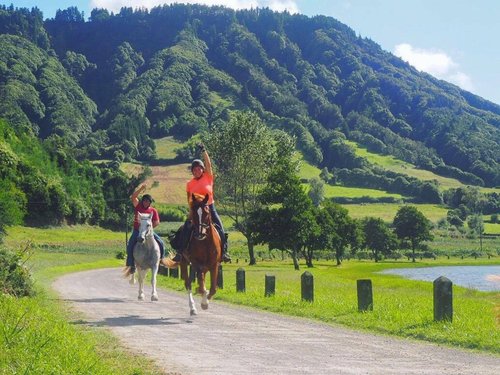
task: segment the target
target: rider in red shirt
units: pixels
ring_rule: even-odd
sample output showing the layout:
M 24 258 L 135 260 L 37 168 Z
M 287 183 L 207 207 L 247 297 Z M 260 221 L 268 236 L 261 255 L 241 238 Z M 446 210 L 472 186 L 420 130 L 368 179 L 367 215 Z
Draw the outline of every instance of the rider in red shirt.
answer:
M 158 211 L 153 207 L 151 205 L 154 200 L 149 194 L 144 194 L 139 202 L 138 197 L 140 193 L 146 190 L 146 185 L 142 184 L 131 196 L 131 200 L 134 207 L 134 219 L 133 230 L 127 245 L 127 253 L 126 266 L 130 268 L 130 273 L 135 273 L 135 266 L 133 256 L 133 249 L 136 243 L 139 232 L 139 228 L 140 224 L 139 219 L 139 213 L 153 214 L 152 221 L 153 228 L 159 225 L 160 221 Z M 154 232 L 154 237 L 158 244 L 160 249 L 160 263 L 164 257 L 164 244 L 162 240 L 156 232 Z

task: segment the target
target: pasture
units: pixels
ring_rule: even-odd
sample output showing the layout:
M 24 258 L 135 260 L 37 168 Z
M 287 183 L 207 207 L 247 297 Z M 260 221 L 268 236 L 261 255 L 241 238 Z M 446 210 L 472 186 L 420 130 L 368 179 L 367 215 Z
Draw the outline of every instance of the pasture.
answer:
M 454 322 L 433 322 L 433 294 L 432 283 L 406 280 L 396 276 L 378 274 L 384 269 L 398 267 L 414 267 L 410 262 L 391 262 L 375 263 L 360 261 L 346 261 L 339 268 L 332 262 L 320 261 L 311 269 L 304 268 L 300 271 L 294 271 L 291 262 L 272 262 L 261 262 L 256 266 L 249 267 L 242 264 L 224 265 L 224 289 L 219 290 L 215 299 L 289 315 L 304 317 L 334 324 L 340 324 L 354 328 L 380 333 L 423 340 L 496 353 L 500 353 L 500 349 L 497 344 L 500 339 L 500 301 L 498 293 L 485 293 L 454 286 Z M 374 308 L 372 312 L 362 313 L 357 312 L 357 302 L 356 279 L 372 279 L 374 298 Z M 314 302 L 301 301 L 301 275 L 306 270 L 314 275 Z M 276 279 L 276 294 L 271 297 L 264 297 L 264 288 L 265 275 L 274 275 Z M 246 292 L 236 292 L 236 271 L 239 267 L 246 270 Z M 160 278 L 160 285 L 180 291 L 184 288 L 180 280 L 169 278 Z M 439 260 L 435 262 L 420 262 L 417 266 L 464 264 L 458 261 Z M 468 260 L 467 264 L 481 264 L 485 261 L 472 262 Z
M 496 256 L 490 259 L 453 258 L 449 260 L 445 258 L 428 261 L 419 261 L 415 264 L 405 261 L 373 263 L 369 261 L 347 260 L 338 268 L 332 261 L 315 261 L 315 268 L 307 269 L 301 263 L 301 272 L 294 271 L 291 261 L 271 261 L 258 259 L 257 266 L 249 267 L 240 259 L 237 263 L 224 265 L 224 289 L 219 290 L 214 298 L 230 302 L 254 307 L 289 315 L 302 316 L 330 323 L 339 323 L 353 328 L 405 337 L 410 337 L 457 346 L 499 353 L 500 295 L 496 293 L 487 293 L 456 287 L 454 289 L 454 320 L 452 324 L 432 322 L 432 283 L 406 280 L 396 276 L 378 274 L 383 269 L 398 267 L 417 267 L 433 265 L 500 264 L 500 259 Z M 88 269 L 123 265 L 124 261 L 115 259 L 115 253 L 123 249 L 123 234 L 110 232 L 90 227 L 80 228 L 74 227 L 46 229 L 43 237 L 30 237 L 38 232 L 15 226 L 8 231 L 7 242 L 10 246 L 21 238 L 32 240 L 35 251 L 29 263 L 41 288 L 47 290 L 51 280 L 64 273 Z M 372 278 L 374 289 L 374 312 L 361 314 L 357 312 L 356 297 L 356 279 Z M 302 302 L 300 296 L 300 276 L 306 269 L 313 274 L 315 287 L 314 303 Z M 247 288 L 246 293 L 235 293 L 235 272 L 240 267 L 246 268 Z M 264 274 L 276 275 L 276 296 L 269 298 L 264 297 Z M 183 291 L 184 287 L 180 280 L 159 276 L 158 286 Z M 49 313 L 71 320 L 67 306 L 59 304 Z M 108 243 L 95 233 L 106 234 Z M 99 347 L 98 339 L 90 340 Z M 44 305 L 43 295 L 38 303 Z M 234 235 L 236 242 L 243 240 Z M 89 333 L 90 337 L 98 333 Z
M 367 149 L 360 146 L 356 143 L 351 141 L 346 141 L 345 143 L 351 146 L 355 151 L 356 155 L 367 159 L 370 163 L 375 164 L 393 172 L 404 174 L 426 181 L 435 180 L 439 183 L 440 190 L 446 190 L 452 188 L 465 187 L 465 185 L 458 180 L 438 175 L 430 171 L 420 169 L 411 164 L 395 158 L 394 156 L 377 154 L 369 151 Z M 495 192 L 500 193 L 500 189 L 480 187 L 480 192 L 487 193 Z

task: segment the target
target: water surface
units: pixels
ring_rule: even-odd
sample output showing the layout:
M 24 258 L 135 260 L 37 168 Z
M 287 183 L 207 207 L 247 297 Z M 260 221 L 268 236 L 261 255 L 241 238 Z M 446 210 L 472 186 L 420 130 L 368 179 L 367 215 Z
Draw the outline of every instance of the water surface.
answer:
M 451 280 L 453 284 L 482 291 L 500 291 L 500 266 L 441 266 L 437 267 L 413 268 L 390 269 L 382 271 L 381 273 L 400 275 L 406 278 L 424 281 L 433 281 L 439 277 L 444 276 Z

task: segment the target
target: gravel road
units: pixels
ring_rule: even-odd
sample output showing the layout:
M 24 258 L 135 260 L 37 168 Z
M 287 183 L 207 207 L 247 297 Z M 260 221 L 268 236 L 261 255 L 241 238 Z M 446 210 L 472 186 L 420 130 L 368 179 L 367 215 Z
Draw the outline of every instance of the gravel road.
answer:
M 199 315 L 189 317 L 187 295 L 159 290 L 159 302 L 149 302 L 150 284 L 146 287 L 147 301 L 137 301 L 137 286 L 131 286 L 121 275 L 121 270 L 114 268 L 88 271 L 66 275 L 56 280 L 53 286 L 63 300 L 69 301 L 75 309 L 82 312 L 88 324 L 111 330 L 121 341 L 125 347 L 153 358 L 165 372 L 187 375 L 224 374 L 385 374 L 474 374 L 500 374 L 500 357 L 481 354 L 424 343 L 358 332 L 340 327 L 335 327 L 298 318 L 289 318 L 274 314 L 226 304 L 219 301 L 212 301 L 209 310 L 203 312 L 199 306 L 200 296 L 195 296 Z

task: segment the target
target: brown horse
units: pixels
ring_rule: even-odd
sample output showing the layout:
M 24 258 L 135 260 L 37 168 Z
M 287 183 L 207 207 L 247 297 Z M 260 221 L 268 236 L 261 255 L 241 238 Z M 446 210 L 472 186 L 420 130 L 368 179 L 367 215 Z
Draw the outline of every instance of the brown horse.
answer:
M 191 284 L 194 277 L 189 276 L 188 267 L 189 263 L 197 276 L 198 286 L 198 291 L 202 296 L 201 308 L 205 310 L 208 309 L 209 300 L 216 293 L 218 273 L 218 267 L 221 262 L 221 239 L 218 232 L 213 224 L 209 206 L 207 205 L 208 195 L 205 196 L 193 194 L 190 204 L 190 217 L 193 227 L 190 240 L 188 246 L 182 253 L 183 257 L 180 263 L 181 271 L 181 277 L 184 281 L 185 287 L 189 294 L 190 315 L 196 315 L 197 311 L 195 305 L 191 288 Z M 210 272 L 211 285 L 209 293 L 205 287 L 205 276 L 208 271 Z M 167 267 L 172 268 L 176 268 L 179 263 L 175 262 L 171 259 L 166 259 Z

